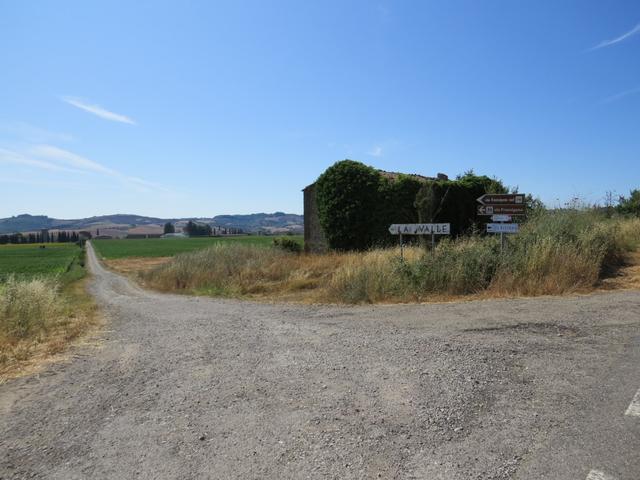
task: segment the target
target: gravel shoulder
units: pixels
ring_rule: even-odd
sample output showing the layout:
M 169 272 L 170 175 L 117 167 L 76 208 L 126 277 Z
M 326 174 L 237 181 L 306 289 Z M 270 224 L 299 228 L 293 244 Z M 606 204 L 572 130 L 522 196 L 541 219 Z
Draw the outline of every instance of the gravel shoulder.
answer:
M 108 319 L 100 347 L 78 347 L 69 362 L 53 365 L 41 374 L 0 384 L 0 478 L 217 478 L 296 479 L 300 478 L 495 479 L 584 479 L 592 468 L 608 472 L 618 480 L 640 479 L 640 420 L 622 415 L 640 385 L 640 292 L 631 290 L 572 297 L 479 301 L 445 304 L 346 307 L 266 304 L 154 293 L 139 289 L 124 278 L 101 267 L 90 247 L 87 260 L 93 273 L 90 289 Z

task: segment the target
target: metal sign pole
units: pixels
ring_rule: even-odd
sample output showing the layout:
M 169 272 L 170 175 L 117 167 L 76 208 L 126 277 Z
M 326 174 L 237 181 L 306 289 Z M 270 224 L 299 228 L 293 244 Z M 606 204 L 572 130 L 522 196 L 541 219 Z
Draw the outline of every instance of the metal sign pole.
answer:
M 400 246 L 401 260 L 405 259 L 404 258 L 403 255 L 403 239 L 402 234 L 401 232 L 399 236 Z

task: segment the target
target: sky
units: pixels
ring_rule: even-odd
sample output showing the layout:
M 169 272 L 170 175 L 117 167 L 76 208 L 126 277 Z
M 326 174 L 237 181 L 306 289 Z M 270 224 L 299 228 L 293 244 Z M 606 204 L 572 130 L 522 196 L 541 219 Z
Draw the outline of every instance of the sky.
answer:
M 588 202 L 603 202 L 606 192 L 625 194 L 640 185 L 640 1 L 524 0 L 358 1 L 354 0 L 112 1 L 0 1 L 0 218 L 25 213 L 71 218 L 118 213 L 132 213 L 166 218 L 281 211 L 303 213 L 301 190 L 335 162 L 349 157 L 384 170 L 433 175 L 441 171 L 452 177 L 469 170 L 500 178 L 508 185 L 541 198 L 548 206 L 558 206 L 576 197 Z

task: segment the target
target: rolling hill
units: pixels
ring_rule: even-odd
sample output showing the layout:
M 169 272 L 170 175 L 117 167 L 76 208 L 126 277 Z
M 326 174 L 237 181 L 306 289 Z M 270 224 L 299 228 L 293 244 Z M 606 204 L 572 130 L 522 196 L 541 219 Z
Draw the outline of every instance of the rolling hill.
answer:
M 209 218 L 165 218 L 149 217 L 131 214 L 119 214 L 91 217 L 79 219 L 57 219 L 42 215 L 23 214 L 11 217 L 0 219 L 0 234 L 35 231 L 42 229 L 76 230 L 117 229 L 125 232 L 130 229 L 148 226 L 162 226 L 166 221 L 181 225 L 190 220 L 219 227 L 230 228 L 239 228 L 247 232 L 285 233 L 290 231 L 294 233 L 300 233 L 303 228 L 303 216 L 281 212 L 273 213 L 259 213 L 244 215 L 221 215 Z

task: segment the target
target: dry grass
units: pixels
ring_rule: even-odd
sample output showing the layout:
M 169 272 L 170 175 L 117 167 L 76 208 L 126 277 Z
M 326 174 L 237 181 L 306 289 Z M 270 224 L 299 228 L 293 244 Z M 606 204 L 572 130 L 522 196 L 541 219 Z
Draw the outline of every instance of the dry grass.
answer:
M 128 258 L 123 258 L 107 260 L 103 260 L 103 261 L 107 267 L 119 273 L 126 275 L 136 275 L 140 273 L 149 271 L 171 260 L 172 257 L 130 257 Z
M 602 280 L 599 286 L 604 290 L 623 289 L 640 289 L 640 251 L 630 253 L 625 257 L 623 266 L 613 275 Z
M 27 280 L 18 280 L 10 278 L 0 289 L 0 382 L 35 370 L 44 363 L 57 357 L 71 343 L 98 323 L 97 309 L 93 301 L 86 293 L 84 287 L 84 280 L 78 280 L 63 286 L 57 278 L 38 278 Z
M 398 248 L 382 249 L 359 253 L 335 253 L 324 255 L 297 255 L 277 249 L 259 248 L 243 245 L 217 245 L 208 249 L 177 256 L 162 265 L 143 271 L 141 277 L 144 283 L 157 289 L 210 295 L 288 300 L 307 302 L 353 303 L 439 301 L 461 296 L 486 297 L 557 294 L 588 291 L 619 266 L 623 257 L 640 246 L 640 219 L 606 219 L 593 212 L 546 212 L 529 220 L 518 236 L 510 237 L 507 251 L 501 252 L 497 237 L 473 236 L 455 240 L 443 239 L 431 253 L 417 247 L 406 249 L 404 262 L 400 260 Z

